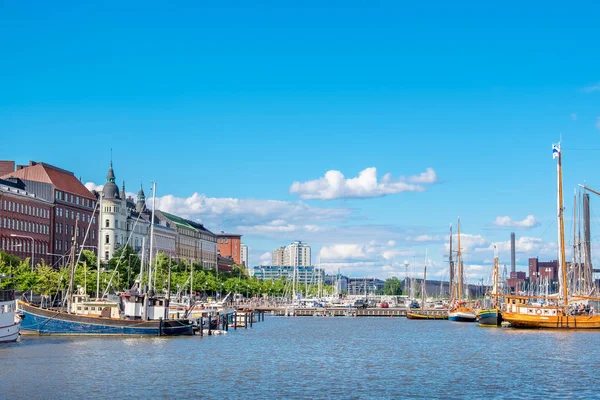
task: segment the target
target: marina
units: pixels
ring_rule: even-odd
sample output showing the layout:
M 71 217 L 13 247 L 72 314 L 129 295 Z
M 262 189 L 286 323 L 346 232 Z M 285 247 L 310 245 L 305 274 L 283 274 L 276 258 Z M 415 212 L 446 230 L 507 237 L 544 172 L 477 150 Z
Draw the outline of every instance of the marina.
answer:
M 216 337 L 89 337 L 25 337 L 18 343 L 0 346 L 4 397 L 16 400 L 33 398 L 62 399 L 66 391 L 73 397 L 100 398 L 120 398 L 127 397 L 168 398 L 189 397 L 191 393 L 202 393 L 203 398 L 241 397 L 250 398 L 416 398 L 423 397 L 479 399 L 490 398 L 528 398 L 555 398 L 588 399 L 597 396 L 594 384 L 580 385 L 580 381 L 595 382 L 595 371 L 589 367 L 599 358 L 600 336 L 579 331 L 556 332 L 478 328 L 476 324 L 461 324 L 444 321 L 409 321 L 404 318 L 296 318 L 274 317 L 266 314 L 264 323 Z M 133 360 L 142 365 L 164 365 L 168 368 L 128 369 L 128 379 L 122 379 L 123 368 Z M 5 379 L 15 371 L 26 371 L 31 368 L 35 361 L 35 373 L 21 373 L 19 379 Z M 490 371 L 502 371 L 500 378 L 489 379 Z M 157 382 L 152 385 L 132 385 L 139 380 Z M 548 355 L 561 353 L 561 364 Z M 582 342 L 586 343 L 586 352 L 575 351 Z M 459 342 L 469 344 L 459 349 L 454 345 Z M 86 368 L 81 368 L 80 360 L 86 360 Z M 97 379 L 101 369 L 103 379 Z M 429 382 L 424 390 L 423 381 Z

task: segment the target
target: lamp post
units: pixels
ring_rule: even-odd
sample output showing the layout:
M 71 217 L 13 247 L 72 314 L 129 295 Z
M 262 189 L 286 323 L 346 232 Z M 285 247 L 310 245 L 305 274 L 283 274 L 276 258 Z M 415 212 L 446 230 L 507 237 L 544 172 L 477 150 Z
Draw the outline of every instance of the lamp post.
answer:
M 34 242 L 34 238 L 30 236 L 20 235 L 14 234 L 10 234 L 11 237 L 17 237 L 29 239 L 32 241 L 32 245 L 31 254 L 32 252 L 31 259 L 31 271 L 33 274 L 34 270 L 34 253 L 35 247 Z M 33 303 L 33 290 L 31 290 L 30 295 L 30 299 Z

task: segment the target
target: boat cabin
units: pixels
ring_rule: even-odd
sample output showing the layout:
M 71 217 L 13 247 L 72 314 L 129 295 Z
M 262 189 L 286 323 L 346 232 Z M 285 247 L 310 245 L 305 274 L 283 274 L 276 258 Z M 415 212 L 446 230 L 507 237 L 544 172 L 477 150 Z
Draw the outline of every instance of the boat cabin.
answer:
M 124 294 L 122 298 L 124 306 L 124 310 L 125 318 L 130 319 L 155 320 L 164 319 L 168 314 L 169 303 L 167 299 L 162 297 L 151 297 L 146 295 L 136 294 Z
M 70 310 L 71 313 L 79 315 L 94 316 L 105 318 L 120 318 L 120 306 L 118 303 L 114 302 L 99 300 L 91 300 L 88 294 L 77 294 L 72 296 L 72 300 Z
M 562 315 L 561 311 L 555 306 L 544 306 L 537 304 L 532 304 L 530 298 L 526 297 L 508 297 L 506 303 L 506 311 L 510 313 L 515 313 L 527 315 L 534 315 L 553 316 Z

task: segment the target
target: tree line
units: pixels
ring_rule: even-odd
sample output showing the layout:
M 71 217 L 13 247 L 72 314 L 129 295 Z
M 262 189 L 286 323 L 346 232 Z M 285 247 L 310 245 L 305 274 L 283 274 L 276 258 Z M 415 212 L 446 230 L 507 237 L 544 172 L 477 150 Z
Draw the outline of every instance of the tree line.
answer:
M 157 293 L 166 294 L 170 283 L 171 294 L 192 292 L 204 296 L 216 296 L 219 292 L 222 297 L 229 293 L 240 294 L 247 297 L 261 296 L 280 297 L 286 295 L 287 279 L 261 281 L 255 277 L 250 277 L 246 268 L 240 265 L 234 265 L 231 272 L 218 272 L 213 269 L 206 269 L 197 263 L 173 259 L 166 255 L 159 253 L 153 262 L 153 285 Z M 11 285 L 21 292 L 32 291 L 38 294 L 52 296 L 65 291 L 69 284 L 70 266 L 53 267 L 43 262 L 37 264 L 32 270 L 29 258 L 23 260 L 0 250 L 0 276 L 12 276 L 12 280 L 0 280 L 0 288 L 5 288 Z M 139 279 L 141 261 L 132 247 L 127 246 L 118 250 L 110 261 L 100 268 L 100 294 L 105 292 L 112 293 L 122 292 L 133 287 Z M 74 290 L 84 287 L 87 294 L 95 295 L 98 275 L 96 255 L 92 251 L 83 250 L 75 269 L 74 280 Z M 317 285 L 301 285 L 300 289 L 304 297 L 315 296 L 318 291 Z M 144 266 L 145 272 L 142 284 L 148 284 L 148 266 Z M 324 284 L 324 292 L 332 293 L 332 287 Z M 189 280 L 193 275 L 193 283 Z

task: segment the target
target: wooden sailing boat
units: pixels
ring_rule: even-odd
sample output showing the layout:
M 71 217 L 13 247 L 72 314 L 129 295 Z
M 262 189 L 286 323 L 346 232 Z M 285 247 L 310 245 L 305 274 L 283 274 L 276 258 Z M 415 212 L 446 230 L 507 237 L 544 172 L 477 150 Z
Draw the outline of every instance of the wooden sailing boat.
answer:
M 492 308 L 480 310 L 478 314 L 478 322 L 480 326 L 501 326 L 502 318 L 502 314 L 499 307 L 499 303 L 498 299 L 499 295 L 498 288 L 498 256 L 496 251 L 494 258 L 493 281 L 493 290 L 491 294 L 493 298 L 493 304 Z
M 463 270 L 462 255 L 460 241 L 460 219 L 458 219 L 457 234 L 457 271 L 456 278 L 457 282 L 456 287 L 456 296 L 454 296 L 448 314 L 448 319 L 457 322 L 475 322 L 477 317 L 472 308 L 468 306 L 467 301 L 463 297 L 463 278 L 464 274 Z
M 590 300 L 599 300 L 583 294 L 574 295 L 569 288 L 567 277 L 567 269 L 565 257 L 565 243 L 564 232 L 562 182 L 562 156 L 560 144 L 553 146 L 553 158 L 558 158 L 557 165 L 557 195 L 558 239 L 559 243 L 558 254 L 558 259 L 560 271 L 559 276 L 559 291 L 558 296 L 550 296 L 540 299 L 541 296 L 523 296 L 515 295 L 507 296 L 506 311 L 502 313 L 504 320 L 509 322 L 513 328 L 541 328 L 564 329 L 600 329 L 600 315 L 596 315 L 593 311 L 587 311 L 582 305 Z

